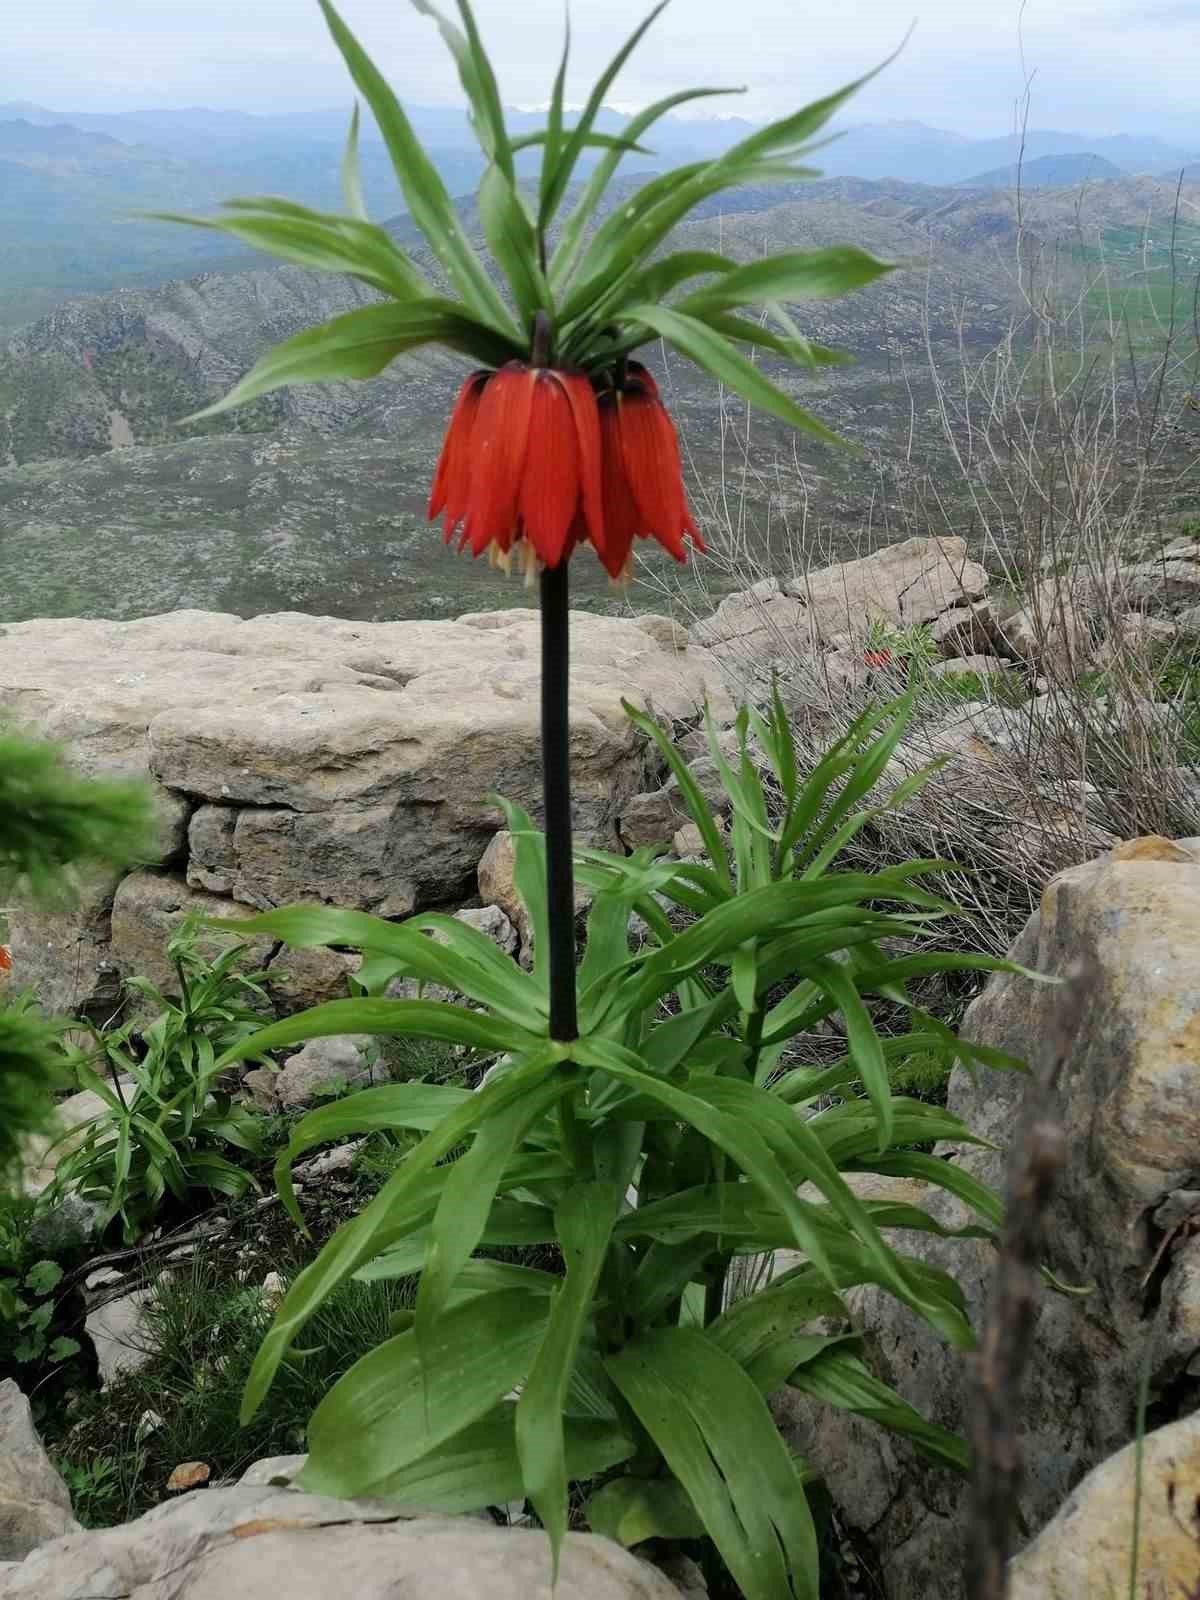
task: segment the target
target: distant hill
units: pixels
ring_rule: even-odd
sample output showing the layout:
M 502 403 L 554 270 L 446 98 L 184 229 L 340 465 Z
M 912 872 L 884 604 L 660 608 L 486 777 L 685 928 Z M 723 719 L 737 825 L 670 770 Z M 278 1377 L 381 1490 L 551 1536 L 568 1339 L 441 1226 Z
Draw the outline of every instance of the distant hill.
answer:
M 981 173 L 962 181 L 960 186 L 981 189 L 1015 189 L 1019 179 L 1022 189 L 1047 188 L 1066 188 L 1086 183 L 1122 178 L 1123 174 L 1115 164 L 1093 153 L 1045 156 Z

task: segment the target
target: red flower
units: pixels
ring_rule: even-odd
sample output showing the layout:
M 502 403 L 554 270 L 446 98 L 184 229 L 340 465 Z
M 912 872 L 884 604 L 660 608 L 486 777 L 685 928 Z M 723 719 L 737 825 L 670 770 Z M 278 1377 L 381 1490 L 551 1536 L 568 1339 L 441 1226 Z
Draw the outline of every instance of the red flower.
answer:
M 891 665 L 893 659 L 891 650 L 886 649 L 865 650 L 863 658 L 866 665 L 873 668 L 882 668 Z
M 8 971 L 12 969 L 12 960 L 11 951 L 9 947 L 5 945 L 0 945 L 0 971 Z
M 429 517 L 443 513 L 447 542 L 461 524 L 462 541 L 477 557 L 487 549 L 504 564 L 516 544 L 523 560 L 556 567 L 576 540 L 589 537 L 599 549 L 603 541 L 599 419 L 595 395 L 587 375 L 511 362 L 496 373 L 474 373 L 463 386 L 450 421 L 431 492 Z
M 703 548 L 684 495 L 677 437 L 651 375 L 633 362 L 624 388 L 597 397 L 585 373 L 531 367 L 513 361 L 496 373 L 476 372 L 463 385 L 450 420 L 431 491 L 429 516 L 443 515 L 447 542 L 461 528 L 461 544 L 506 564 L 515 547 L 525 565 L 557 566 L 579 542 L 590 541 L 613 578 L 624 573 L 634 537 L 656 537 L 679 561 L 686 559 L 685 534 Z
M 598 554 L 612 578 L 625 571 L 634 537 L 653 537 L 680 562 L 686 560 L 685 534 L 701 550 L 704 545 L 686 502 L 677 434 L 651 374 L 639 363 L 630 362 L 624 387 L 604 394 L 600 401 L 603 465 L 605 541 Z

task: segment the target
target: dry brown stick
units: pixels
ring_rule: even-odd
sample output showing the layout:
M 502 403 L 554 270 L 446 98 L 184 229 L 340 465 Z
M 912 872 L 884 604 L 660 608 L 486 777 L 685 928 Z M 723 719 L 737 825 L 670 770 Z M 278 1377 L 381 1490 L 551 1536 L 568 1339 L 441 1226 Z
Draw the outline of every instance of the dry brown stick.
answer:
M 1041 1294 L 1040 1266 L 1045 1258 L 1050 1207 L 1065 1154 L 1065 1136 L 1056 1106 L 1058 1085 L 1078 1032 L 1092 984 L 1090 971 L 1079 962 L 1065 980 L 1040 1060 L 1033 1067 L 1010 1160 L 1005 1226 L 994 1271 L 983 1336 L 975 1362 L 975 1381 L 970 1427 L 973 1461 L 966 1532 L 966 1600 L 1006 1600 L 1007 1567 L 1023 1472 L 1020 1394 L 1024 1372 L 1030 1357 Z

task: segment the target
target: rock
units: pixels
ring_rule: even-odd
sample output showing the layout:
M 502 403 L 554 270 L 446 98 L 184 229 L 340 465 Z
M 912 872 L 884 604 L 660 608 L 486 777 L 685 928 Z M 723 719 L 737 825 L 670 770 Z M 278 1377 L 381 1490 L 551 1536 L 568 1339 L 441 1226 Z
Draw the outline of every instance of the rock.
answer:
M 629 849 L 668 842 L 687 819 L 687 812 L 677 785 L 633 796 L 623 806 L 618 822 L 618 829 L 621 840 Z
M 1175 615 L 1172 620 L 1172 625 L 1176 634 L 1183 640 L 1193 643 L 1200 638 L 1200 603 L 1189 607 Z
M 82 772 L 153 776 L 159 784 L 164 853 L 182 855 L 177 872 L 134 876 L 165 879 L 233 910 L 301 898 L 331 899 L 398 917 L 417 904 L 443 904 L 468 886 L 500 816 L 487 797 L 496 791 L 541 814 L 538 613 L 514 609 L 443 622 L 362 623 L 290 614 L 251 618 L 184 610 L 131 622 L 52 619 L 9 624 L 0 637 L 0 716 L 64 742 Z M 680 727 L 696 721 L 707 695 L 719 722 L 733 716 L 719 664 L 666 618 L 628 619 L 573 613 L 571 733 L 576 829 L 581 842 L 607 843 L 624 798 L 645 790 L 656 764 L 622 709 L 623 698 Z M 107 1017 L 149 948 L 163 945 L 154 896 L 142 898 L 146 885 L 119 894 L 120 941 L 110 946 L 115 879 L 99 879 L 69 912 L 14 906 L 10 926 L 14 961 L 50 1010 Z M 133 926 L 144 910 L 155 924 L 140 932 Z
M 1179 631 L 1173 622 L 1144 613 L 1131 612 L 1119 619 L 1112 631 L 1102 640 L 1093 653 L 1092 662 L 1095 667 L 1104 669 L 1118 663 L 1125 663 L 1132 668 L 1151 666 L 1178 636 Z
M 480 898 L 486 903 L 498 906 L 516 929 L 521 947 L 529 946 L 531 939 L 531 931 L 528 914 L 517 893 L 515 882 L 515 849 L 511 833 L 502 829 L 492 836 L 478 864 L 477 879 Z
M 1081 955 L 1095 970 L 1087 1011 L 1060 1088 L 1068 1156 L 1049 1219 L 1050 1269 L 1064 1282 L 1092 1289 L 1082 1298 L 1043 1293 L 1021 1412 L 1027 1473 L 1019 1513 L 1031 1532 L 1043 1527 L 1086 1472 L 1131 1440 L 1140 1368 L 1149 1347 L 1151 1395 L 1164 1422 L 1196 1408 L 1200 1382 L 1189 1370 L 1200 1354 L 1195 1263 L 1187 1229 L 1162 1232 L 1154 1219 L 1179 1191 L 1194 1191 L 1200 1117 L 1200 860 L 1165 859 L 1158 844 L 1122 859 L 1094 861 L 1058 874 L 1010 954 L 1016 963 L 1058 977 Z M 920 1464 L 895 1438 L 879 1445 L 865 1469 L 846 1442 L 865 1430 L 815 1406 L 795 1442 L 818 1469 L 841 1477 L 834 1491 L 844 1518 L 874 1541 L 892 1600 L 959 1600 L 961 1486 Z M 850 1292 L 851 1306 L 876 1373 L 933 1421 L 961 1431 L 966 1413 L 968 1366 L 897 1303 L 870 1288 Z M 938 1152 L 984 1182 L 1003 1191 L 1008 1141 L 1018 1120 L 1024 1081 L 1017 1075 L 958 1067 L 950 1079 L 949 1108 L 993 1148 L 941 1146 Z M 1014 974 L 994 974 L 965 1016 L 964 1035 L 1023 1059 L 1035 1059 L 1049 1034 L 1058 989 Z M 905 1252 L 959 1280 L 976 1323 L 983 1315 L 994 1257 L 985 1242 L 909 1235 Z M 924 1205 L 942 1226 L 957 1227 L 967 1218 L 961 1203 L 938 1191 Z
M 995 633 L 996 643 L 1016 659 L 1038 670 L 1072 674 L 1081 668 L 1090 650 L 1090 634 L 1080 601 L 1055 577 L 1037 584 L 1025 604 L 998 624 Z
M 476 908 L 465 908 L 453 913 L 456 919 L 486 935 L 506 954 L 515 958 L 519 950 L 520 940 L 517 931 L 509 917 L 499 905 L 489 904 Z
M 280 1105 L 286 1109 L 308 1105 L 320 1097 L 344 1090 L 365 1087 L 374 1081 L 374 1070 L 362 1051 L 368 1041 L 365 1036 L 335 1036 L 312 1039 L 286 1061 L 274 1080 L 275 1094 Z
M 0 1381 L 0 1561 L 19 1561 L 42 1544 L 78 1530 L 79 1525 L 74 1519 L 69 1491 L 44 1450 L 33 1423 L 29 1402 L 12 1378 Z
M 91 1090 L 84 1090 L 60 1100 L 55 1107 L 58 1129 L 52 1137 L 38 1137 L 28 1142 L 22 1182 L 24 1193 L 37 1196 L 49 1188 L 62 1161 L 82 1143 L 94 1118 L 109 1110 L 103 1096 Z M 54 1233 L 62 1234 L 90 1226 L 88 1219 L 81 1211 L 72 1215 L 64 1214 L 53 1228 Z M 136 1081 L 122 1076 L 118 1081 L 120 1093 L 127 1098 L 137 1090 Z M 70 1197 L 65 1197 L 58 1210 L 64 1209 Z
M 1136 1576 L 1133 1572 L 1135 1506 L 1139 1471 L 1135 1444 L 1128 1446 L 1089 1473 L 1038 1537 L 1010 1563 L 1009 1600 L 1072 1600 L 1134 1590 L 1139 1597 L 1186 1596 L 1195 1593 L 1200 1564 L 1197 1542 L 1197 1508 L 1200 1504 L 1200 1416 L 1193 1415 L 1146 1435 L 1140 1470 L 1140 1524 L 1137 1536 Z
M 262 1487 L 277 1484 L 277 1480 L 285 1479 L 290 1483 L 300 1472 L 308 1459 L 306 1453 L 265 1458 L 253 1463 L 238 1480 L 240 1485 Z
M 140 1414 L 135 1431 L 135 1439 L 140 1443 L 165 1426 L 165 1422 L 161 1414 L 154 1410 L 148 1408 Z
M 153 1358 L 154 1350 L 146 1310 L 152 1291 L 139 1288 L 90 1312 L 85 1320 L 85 1330 L 95 1349 L 102 1389 L 107 1389 L 122 1376 L 140 1370 Z
M 321 947 L 295 948 L 284 945 L 265 965 L 265 982 L 277 1013 L 282 1017 L 337 999 L 346 999 L 349 994 L 348 979 L 359 970 L 362 960 L 360 955 Z
M 983 654 L 970 654 L 931 663 L 928 669 L 929 676 L 935 680 L 943 680 L 965 675 L 971 675 L 986 678 L 1011 671 L 1011 662 L 993 655 Z
M 143 870 L 127 874 L 116 891 L 112 912 L 112 958 L 119 970 L 129 976 L 143 976 L 168 995 L 178 990 L 177 976 L 167 956 L 167 944 L 189 916 L 222 919 L 247 919 L 257 914 L 254 907 L 189 887 L 180 875 L 168 872 Z M 245 943 L 244 970 L 251 971 L 262 968 L 276 944 L 268 935 L 245 938 L 204 927 L 200 930 L 196 948 L 210 960 L 234 943 Z
M 193 1490 L 207 1483 L 211 1476 L 211 1466 L 199 1460 L 177 1464 L 169 1475 L 166 1485 L 167 1492 L 178 1493 Z
M 706 857 L 707 852 L 702 833 L 698 825 L 690 821 L 677 830 L 672 841 L 673 854 L 681 858 Z
M 1123 568 L 1117 573 L 1117 584 L 1122 600 L 1131 608 L 1168 613 L 1189 608 L 1200 602 L 1200 565 L 1188 560 L 1173 558 L 1146 562 Z
M 261 1286 L 263 1307 L 273 1313 L 284 1297 L 287 1285 L 282 1275 L 275 1270 L 267 1274 Z
M 994 645 L 995 616 L 992 603 L 988 598 L 945 611 L 930 624 L 930 636 L 943 657 L 951 658 L 989 653 Z
M 75 1534 L 43 1547 L 0 1580 L 0 1600 L 91 1600 L 101 1595 L 144 1600 L 259 1600 L 286 1581 L 287 1600 L 327 1600 L 332 1593 L 362 1600 L 469 1600 L 551 1600 L 552 1565 L 548 1540 L 541 1531 L 502 1528 L 474 1517 L 421 1516 L 415 1509 L 385 1502 L 343 1501 L 268 1485 L 240 1484 L 185 1495 L 163 1504 L 123 1527 Z M 592 1535 L 567 1534 L 552 1600 L 679 1600 L 679 1591 L 655 1568 L 612 1542 Z
M 1148 835 L 1118 844 L 1110 854 L 1113 862 L 1144 861 L 1176 862 L 1196 865 L 1198 859 L 1192 851 L 1173 841 L 1157 835 Z

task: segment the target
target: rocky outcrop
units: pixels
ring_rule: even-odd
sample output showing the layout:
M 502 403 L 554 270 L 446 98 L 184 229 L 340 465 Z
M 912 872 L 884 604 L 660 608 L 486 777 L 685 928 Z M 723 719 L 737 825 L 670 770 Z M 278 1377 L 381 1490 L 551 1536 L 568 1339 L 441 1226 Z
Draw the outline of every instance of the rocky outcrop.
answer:
M 232 1487 L 193 1490 L 122 1527 L 59 1538 L 0 1575 L 0 1600 L 91 1600 L 102 1595 L 134 1600 L 257 1600 L 284 1584 L 289 1600 L 326 1600 L 335 1593 L 359 1600 L 475 1600 L 551 1600 L 552 1574 L 549 1543 L 543 1532 L 497 1527 L 478 1518 L 423 1516 L 418 1509 L 379 1502 L 342 1501 L 249 1481 Z M 564 1542 L 554 1600 L 679 1600 L 679 1591 L 662 1573 L 617 1545 L 596 1536 L 569 1533 Z
M 1010 1566 L 1010 1600 L 1072 1600 L 1123 1592 L 1145 1597 L 1194 1595 L 1200 1585 L 1200 1416 L 1194 1414 L 1146 1436 L 1139 1462 L 1137 1445 L 1130 1445 L 1090 1473 L 1071 1495 L 1056 1516 Z
M 1200 1042 L 1200 841 L 1139 841 L 1055 878 L 1011 954 L 1015 961 L 1052 979 L 1062 976 L 1079 956 L 1091 963 L 1095 984 L 1059 1095 L 1068 1154 L 1049 1224 L 1052 1273 L 1085 1294 L 1044 1293 L 1021 1413 L 1028 1472 L 1020 1510 L 1031 1532 L 1045 1526 L 1083 1476 L 1133 1437 L 1140 1367 L 1149 1350 L 1152 1421 L 1162 1423 L 1192 1411 L 1200 1400 Z M 927 1469 L 899 1443 L 846 1418 L 797 1401 L 788 1432 L 812 1463 L 826 1474 L 845 1518 L 875 1541 L 892 1600 L 956 1600 L 961 1562 L 961 1486 L 947 1474 Z M 869 1288 L 848 1296 L 877 1373 L 934 1421 L 961 1430 L 968 1402 L 968 1365 L 896 1302 Z M 1019 1075 L 958 1068 L 951 1081 L 949 1107 L 989 1146 L 941 1147 L 940 1155 L 1003 1191 L 1008 1143 L 1019 1114 L 1023 1081 Z M 1024 1059 L 1038 1058 L 1057 1002 L 1057 986 L 1015 974 L 994 974 L 962 1024 L 968 1037 Z M 977 1324 L 983 1315 L 993 1258 L 986 1242 L 911 1236 L 904 1249 L 958 1279 Z M 968 1218 L 962 1204 L 940 1190 L 920 1202 L 946 1227 L 960 1227 Z
M 536 612 L 518 610 L 465 616 L 454 622 L 359 623 L 289 614 L 252 619 L 188 610 L 132 622 L 36 621 L 0 628 L 0 714 L 64 744 L 84 772 L 149 776 L 159 802 L 161 865 L 118 882 L 109 877 L 88 884 L 75 908 L 14 912 L 13 960 L 18 982 L 33 984 L 51 1011 L 111 1011 L 124 978 L 138 972 L 163 982 L 165 940 L 190 909 L 226 917 L 305 898 L 401 917 L 420 905 L 468 897 L 480 858 L 503 818 L 490 797 L 499 792 L 538 814 L 541 796 L 538 718 L 538 630 Z M 583 841 L 610 842 L 622 802 L 661 774 L 621 706 L 626 698 L 673 726 L 694 724 L 706 695 L 729 713 L 716 662 L 667 618 L 613 619 L 577 612 L 573 620 L 571 740 L 578 834 Z M 290 976 L 288 990 L 337 990 L 341 972 Z M 254 960 L 276 959 L 265 940 Z
M 79 1529 L 73 1515 L 69 1491 L 45 1452 L 33 1423 L 29 1402 L 12 1379 L 0 1380 L 0 1563 L 20 1560 L 44 1543 Z
M 712 651 L 737 684 L 757 685 L 780 665 L 794 675 L 799 659 L 811 661 L 814 693 L 823 679 L 818 651 L 861 635 L 871 621 L 899 629 L 934 623 L 946 613 L 958 614 L 987 593 L 988 578 L 983 566 L 969 558 L 962 538 L 912 538 L 856 560 L 827 567 L 781 582 L 769 578 L 722 601 L 714 614 L 693 626 L 692 640 Z

